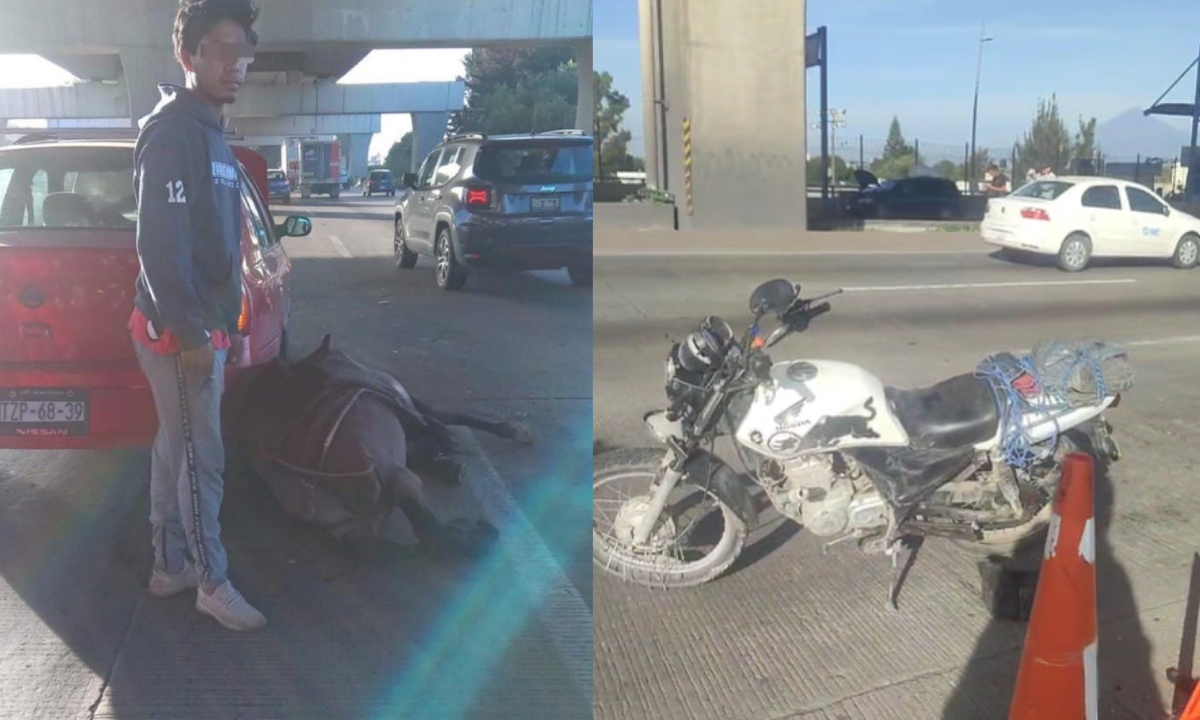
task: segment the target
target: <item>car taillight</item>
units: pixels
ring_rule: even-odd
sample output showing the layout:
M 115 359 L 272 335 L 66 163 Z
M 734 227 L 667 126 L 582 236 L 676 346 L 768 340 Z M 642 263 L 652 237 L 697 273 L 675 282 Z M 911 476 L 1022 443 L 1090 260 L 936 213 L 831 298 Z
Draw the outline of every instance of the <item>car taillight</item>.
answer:
M 468 188 L 466 191 L 466 203 L 468 207 L 486 207 L 490 206 L 491 202 L 490 190 L 487 188 Z
M 244 336 L 249 334 L 250 326 L 250 304 L 247 290 L 243 289 L 241 304 L 241 311 L 238 319 L 237 326 L 239 334 Z
M 1050 219 L 1048 214 L 1045 210 L 1038 208 L 1022 208 L 1020 212 L 1022 218 L 1027 219 L 1045 221 L 1049 221 Z

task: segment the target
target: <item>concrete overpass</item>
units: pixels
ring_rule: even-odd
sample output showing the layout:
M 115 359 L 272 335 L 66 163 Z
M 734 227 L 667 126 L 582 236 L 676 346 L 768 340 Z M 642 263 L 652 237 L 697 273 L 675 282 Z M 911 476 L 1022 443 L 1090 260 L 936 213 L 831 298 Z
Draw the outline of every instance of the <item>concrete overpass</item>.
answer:
M 241 98 L 230 110 L 231 123 L 240 134 L 287 135 L 292 127 L 320 128 L 320 133 L 351 134 L 355 155 L 362 155 L 362 165 L 351 159 L 352 168 L 364 167 L 369 139 L 357 117 L 389 113 L 412 113 L 414 130 L 414 160 L 423 156 L 443 136 L 449 113 L 463 108 L 465 91 L 461 82 L 375 85 L 339 85 L 335 83 L 374 49 L 466 47 L 523 44 L 568 45 L 574 48 L 579 66 L 577 128 L 592 128 L 592 0 L 478 0 L 451 3 L 422 0 L 259 0 L 258 51 Z M 177 3 L 160 0 L 0 0 L 0 53 L 37 53 L 86 82 L 68 88 L 0 91 L 0 119 L 33 118 L 140 118 L 158 101 L 158 82 L 183 82 L 182 71 L 174 57 L 170 39 Z
M 750 12 L 742 0 L 638 0 L 647 182 L 675 195 L 681 228 L 779 227 L 800 230 L 806 229 L 806 0 L 770 4 L 770 11 Z M 683 121 L 690 122 L 690 171 L 685 172 Z M 690 179 L 691 210 L 687 200 Z
M 350 135 L 350 166 L 357 175 L 366 168 L 371 134 L 379 132 L 381 113 L 409 113 L 414 120 L 414 163 L 442 138 L 451 112 L 463 109 L 465 102 L 465 85 L 461 81 L 390 84 L 340 85 L 332 80 L 317 80 L 292 73 L 273 75 L 255 72 L 250 74 L 237 103 L 228 109 L 231 130 L 243 135 L 314 135 L 341 134 Z M 0 119 L 38 118 L 84 120 L 118 118 L 127 123 L 139 116 L 131 113 L 127 79 L 123 76 L 95 78 L 69 87 L 0 90 Z M 182 82 L 182 76 L 170 81 Z

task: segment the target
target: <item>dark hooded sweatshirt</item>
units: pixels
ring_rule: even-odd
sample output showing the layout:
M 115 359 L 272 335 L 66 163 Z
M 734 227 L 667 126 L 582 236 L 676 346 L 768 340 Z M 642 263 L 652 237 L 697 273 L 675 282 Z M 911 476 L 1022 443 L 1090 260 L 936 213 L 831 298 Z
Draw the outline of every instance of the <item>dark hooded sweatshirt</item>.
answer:
M 193 349 L 208 342 L 208 331 L 221 330 L 234 334 L 241 308 L 240 231 L 243 222 L 237 159 L 225 141 L 223 125 L 217 115 L 197 97 L 181 86 L 164 83 L 158 86 L 163 97 L 153 111 L 138 122 L 141 129 L 135 148 L 134 186 L 138 204 L 137 249 L 142 269 L 137 279 L 135 305 L 157 327 L 178 335 L 182 349 Z

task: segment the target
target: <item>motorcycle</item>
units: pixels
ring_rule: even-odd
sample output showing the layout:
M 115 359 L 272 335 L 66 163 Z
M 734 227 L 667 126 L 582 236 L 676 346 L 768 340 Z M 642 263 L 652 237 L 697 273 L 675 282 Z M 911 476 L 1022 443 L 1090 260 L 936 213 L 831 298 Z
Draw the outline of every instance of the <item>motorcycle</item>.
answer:
M 663 446 L 610 450 L 593 457 L 593 561 L 607 573 L 641 585 L 670 588 L 695 586 L 721 577 L 739 556 L 759 514 L 751 489 L 759 488 L 779 514 L 827 540 L 824 551 L 841 542 L 856 542 L 863 553 L 890 557 L 894 572 L 887 603 L 896 608 L 898 552 L 928 536 L 944 537 L 991 554 L 1005 554 L 1047 528 L 1064 456 L 1086 449 L 1116 462 L 1121 455 L 1104 412 L 1119 405 L 1122 393 L 1132 387 L 1133 372 L 1124 350 L 1105 342 L 1046 342 L 1022 357 L 1008 352 L 988 355 L 970 372 L 919 389 L 886 386 L 867 370 L 847 362 L 807 359 L 774 362 L 766 351 L 832 309 L 827 300 L 841 290 L 805 299 L 799 285 L 779 278 L 756 287 L 749 301 L 754 320 L 739 340 L 724 319 L 710 315 L 670 349 L 664 366 L 668 409 L 648 412 L 642 419 L 648 431 Z M 745 471 L 737 474 L 713 449 L 717 438 L 730 438 Z M 630 480 L 635 489 L 615 499 L 600 497 L 608 488 Z M 759 324 L 773 314 L 780 325 L 767 335 Z M 687 544 L 706 535 L 711 537 L 696 547 Z

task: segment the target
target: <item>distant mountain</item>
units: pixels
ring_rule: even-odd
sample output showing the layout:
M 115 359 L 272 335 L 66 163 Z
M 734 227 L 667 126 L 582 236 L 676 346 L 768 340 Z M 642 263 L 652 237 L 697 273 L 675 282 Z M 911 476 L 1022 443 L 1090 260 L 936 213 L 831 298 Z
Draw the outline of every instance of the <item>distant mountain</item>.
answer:
M 1096 126 L 1096 140 L 1104 155 L 1111 160 L 1134 160 L 1139 154 L 1143 157 L 1159 157 L 1166 159 L 1178 157 L 1182 146 L 1190 142 L 1190 123 L 1184 118 L 1164 118 L 1160 116 L 1144 116 L 1142 109 L 1132 108 Z

